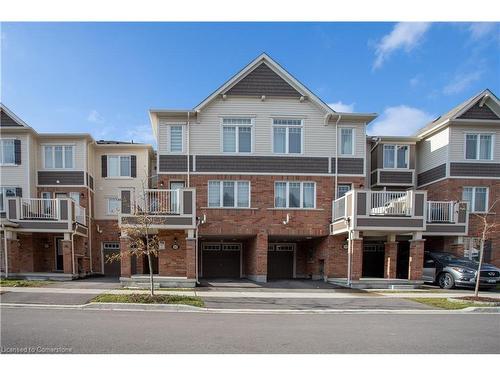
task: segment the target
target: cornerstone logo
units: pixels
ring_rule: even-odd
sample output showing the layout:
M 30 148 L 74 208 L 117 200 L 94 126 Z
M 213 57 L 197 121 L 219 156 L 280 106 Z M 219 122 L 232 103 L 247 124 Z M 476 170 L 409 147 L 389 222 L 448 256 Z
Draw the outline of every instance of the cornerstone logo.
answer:
M 0 349 L 1 354 L 39 354 L 50 353 L 57 354 L 72 353 L 73 349 L 65 347 L 44 347 L 40 346 L 32 347 L 6 347 L 2 346 Z

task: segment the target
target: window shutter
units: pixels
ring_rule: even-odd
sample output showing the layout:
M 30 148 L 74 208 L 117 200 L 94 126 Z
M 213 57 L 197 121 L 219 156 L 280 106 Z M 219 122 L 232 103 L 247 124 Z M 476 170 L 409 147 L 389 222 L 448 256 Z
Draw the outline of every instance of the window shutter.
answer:
M 121 213 L 126 214 L 130 214 L 131 212 L 131 192 L 127 190 L 122 190 L 121 193 Z
M 21 141 L 16 139 L 15 141 L 14 139 L 14 147 L 15 159 L 15 163 L 16 165 L 20 165 L 21 163 Z
M 107 155 L 102 155 L 101 158 L 101 167 L 102 177 L 107 177 Z
M 131 177 L 133 177 L 133 178 L 137 177 L 137 164 L 136 155 L 131 155 Z
M 18 187 L 16 187 L 15 191 L 16 197 L 22 197 L 22 188 Z

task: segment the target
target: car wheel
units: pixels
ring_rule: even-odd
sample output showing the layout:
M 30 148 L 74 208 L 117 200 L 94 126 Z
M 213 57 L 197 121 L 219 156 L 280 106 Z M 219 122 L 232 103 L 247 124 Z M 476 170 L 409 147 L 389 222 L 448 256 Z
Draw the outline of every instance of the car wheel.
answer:
M 445 273 L 440 274 L 438 280 L 439 287 L 443 289 L 450 289 L 454 287 L 455 283 L 453 276 L 449 273 L 445 272 Z

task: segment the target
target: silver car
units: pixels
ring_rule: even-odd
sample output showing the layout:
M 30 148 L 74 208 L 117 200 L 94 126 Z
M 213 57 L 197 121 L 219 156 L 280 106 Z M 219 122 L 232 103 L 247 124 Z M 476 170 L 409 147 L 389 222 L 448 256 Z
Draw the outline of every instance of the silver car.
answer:
M 478 266 L 478 262 L 465 258 L 459 258 L 450 253 L 440 252 L 426 251 L 424 254 L 423 280 L 426 282 L 432 282 L 444 289 L 450 289 L 456 286 L 460 286 L 471 287 L 475 286 Z M 490 264 L 483 263 L 480 272 L 480 287 L 485 288 L 493 288 L 500 283 L 500 269 Z

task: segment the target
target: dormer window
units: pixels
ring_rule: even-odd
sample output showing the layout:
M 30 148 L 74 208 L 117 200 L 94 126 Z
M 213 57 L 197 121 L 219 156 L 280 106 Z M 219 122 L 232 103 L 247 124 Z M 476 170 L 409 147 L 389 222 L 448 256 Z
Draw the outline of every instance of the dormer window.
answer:
M 465 160 L 493 160 L 493 134 L 471 133 L 467 133 L 465 141 Z
M 383 147 L 383 165 L 385 169 L 391 169 L 395 168 L 402 169 L 407 169 L 409 164 L 409 146 L 407 145 L 385 144 Z

